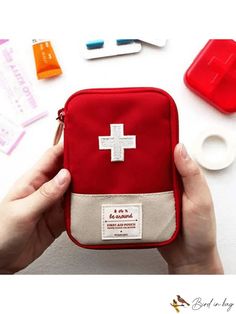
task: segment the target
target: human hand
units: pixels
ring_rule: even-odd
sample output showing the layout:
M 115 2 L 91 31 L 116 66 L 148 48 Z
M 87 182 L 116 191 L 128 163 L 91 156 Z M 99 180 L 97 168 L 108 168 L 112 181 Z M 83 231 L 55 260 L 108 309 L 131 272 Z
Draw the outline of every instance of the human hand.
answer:
M 197 164 L 189 156 L 185 148 L 182 144 L 178 144 L 175 148 L 174 157 L 176 167 L 182 178 L 184 189 L 182 201 L 182 231 L 175 241 L 169 245 L 158 248 L 161 254 L 168 264 L 169 273 L 176 274 L 223 274 L 223 269 L 217 248 L 216 239 L 216 227 L 214 209 L 210 192 L 203 174 Z
M 24 268 L 40 256 L 47 248 L 65 229 L 64 222 L 64 216 L 62 206 L 63 196 L 67 189 L 70 183 L 70 174 L 66 169 L 62 169 L 62 160 L 63 146 L 58 144 L 47 151 L 41 159 L 31 170 L 18 180 L 0 204 L 0 273 L 13 273 Z

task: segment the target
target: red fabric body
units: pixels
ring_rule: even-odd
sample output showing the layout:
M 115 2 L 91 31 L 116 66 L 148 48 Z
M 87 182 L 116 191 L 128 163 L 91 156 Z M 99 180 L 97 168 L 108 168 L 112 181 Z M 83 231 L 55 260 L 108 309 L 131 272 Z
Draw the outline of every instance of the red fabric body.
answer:
M 185 84 L 196 93 L 207 101 L 213 106 L 224 113 L 228 114 L 236 111 L 236 41 L 232 40 L 210 40 L 197 56 L 185 74 Z
M 178 118 L 175 104 L 171 97 L 163 91 L 152 88 L 124 88 L 122 89 L 95 89 L 81 91 L 71 96 L 67 102 L 64 110 L 65 114 L 64 166 L 71 172 L 72 180 L 70 192 L 82 194 L 112 194 L 153 193 L 174 190 L 177 215 L 177 224 L 176 233 L 173 238 L 177 235 L 179 227 L 180 195 L 180 186 L 173 160 L 173 150 L 178 141 Z M 99 150 L 98 141 L 98 136 L 110 136 L 110 124 L 117 124 L 124 123 L 124 135 L 136 135 L 136 149 L 125 149 L 125 162 L 111 162 L 111 150 Z M 67 230 L 73 241 L 79 244 L 70 234 L 70 194 L 67 198 L 66 214 Z M 135 245 L 118 244 L 110 246 L 110 248 L 135 247 Z M 91 247 L 94 248 L 109 248 L 108 245 Z M 150 244 L 142 244 L 138 247 L 150 246 Z

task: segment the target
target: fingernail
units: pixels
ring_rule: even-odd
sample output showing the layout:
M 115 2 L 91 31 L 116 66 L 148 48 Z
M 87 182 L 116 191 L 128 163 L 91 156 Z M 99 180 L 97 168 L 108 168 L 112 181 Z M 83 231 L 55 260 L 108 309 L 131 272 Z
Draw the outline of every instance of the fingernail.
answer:
M 181 157 L 184 159 L 189 159 L 190 158 L 184 145 L 185 144 L 181 144 L 181 151 L 180 149 Z
M 57 174 L 55 178 L 56 182 L 60 185 L 62 185 L 66 182 L 68 175 L 68 173 L 66 169 L 61 169 L 58 174 Z

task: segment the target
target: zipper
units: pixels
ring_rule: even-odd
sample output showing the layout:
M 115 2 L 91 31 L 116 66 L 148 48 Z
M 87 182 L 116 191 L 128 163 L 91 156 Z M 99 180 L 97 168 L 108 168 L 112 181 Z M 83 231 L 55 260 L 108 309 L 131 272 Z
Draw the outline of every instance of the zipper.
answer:
M 59 121 L 64 123 L 65 112 L 64 108 L 63 108 L 59 110 L 58 113 L 58 117 L 55 119 L 59 120 Z
M 64 128 L 64 121 L 65 113 L 64 108 L 58 111 L 58 115 L 56 119 L 56 120 L 60 121 L 59 122 L 54 138 L 53 145 L 57 145 L 59 142 L 61 138 Z

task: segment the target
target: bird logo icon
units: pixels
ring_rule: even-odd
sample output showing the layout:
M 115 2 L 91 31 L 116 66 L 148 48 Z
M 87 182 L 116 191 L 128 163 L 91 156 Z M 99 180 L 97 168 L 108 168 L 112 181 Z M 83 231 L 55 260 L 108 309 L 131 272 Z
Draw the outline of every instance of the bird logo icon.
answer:
M 180 307 L 184 307 L 182 308 L 187 307 L 184 305 L 190 306 L 190 304 L 186 301 L 179 295 L 175 296 L 177 297 L 177 302 L 176 299 L 173 299 L 172 303 L 169 304 L 174 308 L 177 313 L 181 312 L 180 311 Z
M 187 304 L 185 305 L 190 306 L 190 304 L 183 299 L 180 295 L 177 295 L 177 299 L 179 303 L 180 302 L 182 304 Z

